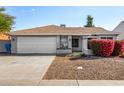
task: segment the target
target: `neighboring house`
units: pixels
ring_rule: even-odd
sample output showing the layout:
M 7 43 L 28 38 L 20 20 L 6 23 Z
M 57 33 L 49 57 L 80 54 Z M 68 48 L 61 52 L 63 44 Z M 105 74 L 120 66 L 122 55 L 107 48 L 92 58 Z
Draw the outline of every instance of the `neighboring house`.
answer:
M 116 32 L 119 32 L 121 34 L 119 35 L 118 35 L 117 39 L 120 40 L 124 40 L 124 21 L 120 22 L 120 24 L 112 31 Z
M 5 43 L 6 44 L 10 43 L 10 39 L 9 35 L 5 34 L 2 34 L 1 32 L 0 37 L 0 52 L 7 52 L 5 47 Z
M 47 25 L 49 26 L 39 27 L 38 27 L 30 29 L 23 30 L 11 32 L 9 33 L 11 36 L 11 52 L 14 53 L 33 53 L 50 54 L 60 54 L 71 53 L 77 51 L 83 52 L 87 54 L 91 54 L 90 47 L 88 47 L 88 41 L 92 39 L 92 38 L 101 39 L 116 39 L 116 38 L 118 34 L 114 32 L 108 31 L 100 27 L 67 27 L 64 25 L 59 26 L 53 25 Z

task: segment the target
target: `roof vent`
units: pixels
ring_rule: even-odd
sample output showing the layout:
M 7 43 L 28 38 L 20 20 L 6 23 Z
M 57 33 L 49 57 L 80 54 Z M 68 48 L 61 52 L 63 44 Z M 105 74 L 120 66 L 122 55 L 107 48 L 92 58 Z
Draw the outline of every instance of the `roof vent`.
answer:
M 66 27 L 66 25 L 64 24 L 60 24 L 60 27 Z

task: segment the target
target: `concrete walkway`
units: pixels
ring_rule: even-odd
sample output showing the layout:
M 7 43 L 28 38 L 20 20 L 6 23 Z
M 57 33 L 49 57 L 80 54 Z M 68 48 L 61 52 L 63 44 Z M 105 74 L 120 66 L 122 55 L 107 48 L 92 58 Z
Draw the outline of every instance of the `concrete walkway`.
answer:
M 41 86 L 124 86 L 124 80 L 41 80 L 39 84 Z

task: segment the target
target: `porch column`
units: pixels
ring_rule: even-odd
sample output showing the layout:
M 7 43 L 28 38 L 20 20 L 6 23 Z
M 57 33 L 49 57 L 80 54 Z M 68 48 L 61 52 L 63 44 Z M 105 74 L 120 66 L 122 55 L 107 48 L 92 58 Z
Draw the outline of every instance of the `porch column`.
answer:
M 88 54 L 88 44 L 87 46 L 88 42 L 88 37 L 86 36 L 82 36 L 82 52 L 86 54 Z
M 60 49 L 60 36 L 57 36 L 56 42 L 58 43 L 56 44 L 58 49 L 59 47 Z
M 68 36 L 68 48 L 72 49 L 72 36 Z
M 18 52 L 17 47 L 17 41 L 18 43 L 17 38 L 16 36 L 12 36 L 11 39 L 11 53 L 13 53 L 13 54 Z

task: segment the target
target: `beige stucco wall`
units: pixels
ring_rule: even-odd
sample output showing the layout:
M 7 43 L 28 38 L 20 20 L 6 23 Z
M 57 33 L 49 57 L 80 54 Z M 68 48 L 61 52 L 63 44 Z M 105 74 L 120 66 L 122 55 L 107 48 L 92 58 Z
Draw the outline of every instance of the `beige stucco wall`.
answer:
M 60 48 L 60 36 L 57 36 L 56 38 L 56 42 L 57 48 Z
M 11 39 L 11 53 L 17 53 L 17 37 L 16 36 L 12 36 Z
M 82 36 L 82 52 L 86 54 L 90 53 L 88 51 L 88 45 L 87 47 L 88 41 L 87 43 L 88 39 L 88 36 Z
M 67 54 L 72 53 L 72 49 L 57 49 L 57 54 Z
M 68 36 L 68 48 L 72 49 L 72 36 Z

